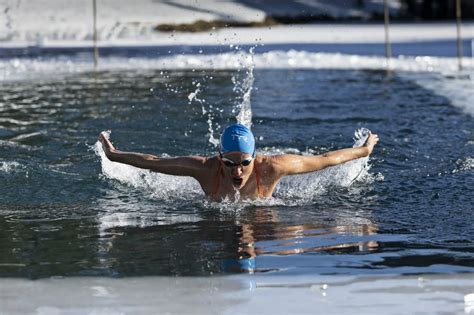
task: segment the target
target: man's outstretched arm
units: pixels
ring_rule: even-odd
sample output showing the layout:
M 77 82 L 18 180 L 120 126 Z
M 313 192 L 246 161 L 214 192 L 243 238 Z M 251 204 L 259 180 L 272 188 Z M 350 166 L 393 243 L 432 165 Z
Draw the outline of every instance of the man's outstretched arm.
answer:
M 323 169 L 330 166 L 333 166 L 347 162 L 355 159 L 369 156 L 372 152 L 374 147 L 379 140 L 378 135 L 370 133 L 365 145 L 361 147 L 343 149 L 329 152 L 321 155 L 313 156 L 304 156 L 287 154 L 273 157 L 273 163 L 276 172 L 282 176 L 299 174 L 311 172 Z
M 132 152 L 125 152 L 116 149 L 107 137 L 103 131 L 99 136 L 99 140 L 102 144 L 105 153 L 108 159 L 112 161 L 127 164 L 136 167 L 170 175 L 198 177 L 203 172 L 206 159 L 202 157 L 185 157 L 163 158 L 147 154 Z

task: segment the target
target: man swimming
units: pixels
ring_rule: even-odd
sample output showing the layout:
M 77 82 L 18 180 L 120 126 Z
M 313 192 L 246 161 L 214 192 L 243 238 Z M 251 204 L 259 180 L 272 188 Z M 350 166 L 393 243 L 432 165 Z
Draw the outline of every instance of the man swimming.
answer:
M 379 140 L 378 135 L 370 133 L 364 146 L 333 151 L 321 155 L 309 156 L 287 154 L 268 156 L 256 154 L 254 134 L 242 124 L 233 124 L 224 129 L 220 139 L 219 151 L 216 156 L 209 157 L 193 156 L 164 158 L 140 153 L 119 151 L 112 144 L 104 132 L 99 135 L 104 151 L 108 159 L 112 161 L 126 164 L 164 174 L 179 176 L 190 176 L 198 181 L 206 196 L 217 201 L 227 198 L 234 198 L 237 189 L 242 199 L 253 199 L 271 197 L 274 190 L 280 180 L 283 176 L 300 174 L 317 171 L 330 166 L 334 166 L 355 159 L 369 156 Z

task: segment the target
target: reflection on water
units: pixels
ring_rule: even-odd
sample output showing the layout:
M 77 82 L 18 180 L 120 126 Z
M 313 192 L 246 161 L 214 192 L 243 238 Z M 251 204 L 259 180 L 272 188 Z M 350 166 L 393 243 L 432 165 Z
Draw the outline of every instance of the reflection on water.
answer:
M 270 267 L 260 269 L 256 262 L 259 256 L 278 256 L 295 255 L 322 252 L 336 254 L 345 253 L 367 252 L 377 248 L 377 241 L 367 240 L 366 236 L 375 235 L 377 230 L 374 225 L 334 226 L 315 225 L 313 224 L 297 225 L 279 224 L 276 212 L 270 209 L 257 209 L 255 217 L 252 223 L 242 223 L 239 228 L 237 257 L 224 261 L 225 271 L 255 272 L 272 271 Z
M 0 276 L 12 275 L 33 278 L 55 275 L 73 276 L 84 275 L 128 276 L 135 275 L 206 275 L 241 272 L 249 273 L 260 272 L 283 272 L 294 265 L 285 265 L 285 257 L 303 257 L 307 255 L 318 255 L 325 258 L 334 255 L 349 255 L 346 267 L 353 268 L 360 259 L 355 257 L 361 254 L 367 255 L 378 248 L 377 226 L 371 223 L 357 224 L 362 220 L 356 219 L 352 225 L 337 225 L 315 222 L 304 224 L 291 224 L 283 213 L 284 209 L 253 207 L 238 213 L 220 214 L 200 208 L 193 213 L 182 214 L 179 218 L 151 212 L 149 217 L 142 212 L 111 215 L 56 219 L 57 220 L 34 218 L 28 220 L 4 217 L 0 222 L 2 234 L 1 243 Z M 317 260 L 311 259 L 308 265 L 298 267 L 317 272 L 318 266 Z M 335 274 L 340 266 L 335 265 L 331 267 Z M 41 207 L 34 210 L 41 212 Z M 280 220 L 281 213 L 285 220 Z M 367 262 L 371 257 L 364 257 Z
M 350 274 L 373 273 L 416 273 L 420 270 L 438 272 L 445 270 L 468 271 L 472 265 L 472 255 L 467 254 L 468 248 L 445 250 L 441 247 L 425 245 L 421 250 L 416 243 L 410 244 L 411 236 L 404 231 L 387 233 L 381 232 L 373 220 L 371 211 L 366 210 L 322 209 L 319 213 L 304 208 L 290 209 L 283 207 L 252 207 L 238 213 L 219 213 L 198 207 L 192 212 L 186 211 L 178 217 L 168 216 L 160 210 L 156 213 L 135 209 L 130 213 L 119 213 L 115 216 L 107 215 L 70 217 L 56 220 L 35 218 L 20 220 L 13 215 L 0 221 L 0 227 L 3 234 L 1 245 L 0 276 L 12 275 L 33 278 L 58 275 L 66 276 L 95 275 L 119 277 L 137 275 L 208 275 L 233 273 L 298 274 Z M 307 224 L 292 216 L 302 212 L 307 214 Z M 82 211 L 79 207 L 75 209 L 62 209 L 63 213 L 72 210 Z M 42 209 L 51 209 L 50 204 Z
M 216 221 L 215 214 L 208 218 L 203 217 L 201 221 L 177 224 L 139 227 L 121 227 L 109 228 L 104 232 L 111 237 L 105 242 L 107 249 L 107 255 L 113 257 L 129 256 L 134 258 L 120 263 L 116 259 L 117 264 L 112 266 L 119 274 L 130 273 L 127 267 L 140 265 L 140 261 L 153 261 L 151 269 L 159 274 L 210 274 L 232 272 L 260 272 L 280 269 L 264 265 L 260 266 L 258 262 L 260 256 L 279 256 L 309 254 L 319 252 L 326 254 L 357 253 L 365 253 L 377 248 L 377 241 L 370 237 L 376 235 L 377 227 L 372 224 L 345 226 L 333 226 L 309 224 L 301 225 L 294 225 L 279 222 L 277 211 L 266 208 L 257 208 L 250 211 L 238 221 Z M 129 252 L 131 244 L 141 244 Z M 170 257 L 162 253 L 173 253 Z M 147 273 L 145 265 L 142 272 Z

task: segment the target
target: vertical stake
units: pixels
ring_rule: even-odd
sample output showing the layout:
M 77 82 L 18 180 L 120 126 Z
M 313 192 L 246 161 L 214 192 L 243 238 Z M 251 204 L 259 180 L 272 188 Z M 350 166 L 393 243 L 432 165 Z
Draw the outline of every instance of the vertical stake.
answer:
M 390 65 L 390 61 L 392 56 L 391 44 L 390 42 L 389 31 L 389 25 L 390 21 L 388 4 L 388 0 L 384 0 L 384 19 L 385 39 L 385 46 L 387 63 L 387 67 L 391 66 Z
M 98 52 L 97 41 L 97 9 L 96 0 L 93 0 L 93 43 L 94 61 L 94 65 L 96 69 L 98 65 L 99 54 Z
M 463 70 L 462 69 L 462 65 L 463 49 L 461 34 L 461 0 L 456 0 L 456 19 L 457 39 L 457 47 L 458 67 L 459 71 Z

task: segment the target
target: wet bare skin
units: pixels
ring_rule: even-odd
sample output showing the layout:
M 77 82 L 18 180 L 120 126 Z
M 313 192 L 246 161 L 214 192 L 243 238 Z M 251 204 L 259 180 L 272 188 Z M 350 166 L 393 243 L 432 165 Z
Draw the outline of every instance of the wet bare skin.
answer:
M 285 176 L 312 172 L 347 162 L 351 160 L 368 156 L 372 153 L 374 147 L 379 140 L 377 134 L 370 134 L 364 146 L 356 148 L 349 148 L 328 152 L 324 154 L 315 156 L 305 156 L 289 154 L 270 156 L 257 155 L 248 166 L 237 166 L 229 167 L 224 164 L 219 156 L 208 157 L 194 156 L 166 158 L 161 158 L 153 155 L 131 152 L 123 152 L 115 148 L 107 137 L 105 133 L 100 133 L 99 138 L 106 155 L 110 160 L 165 174 L 180 176 L 189 176 L 194 178 L 198 181 L 206 196 L 217 202 L 229 197 L 232 201 L 238 190 L 241 199 L 253 199 L 271 197 L 274 190 L 280 179 Z M 222 156 L 238 164 L 245 159 L 249 158 L 250 154 L 239 152 L 230 152 Z M 261 186 L 260 195 L 257 183 L 257 170 Z
M 236 191 L 239 191 L 240 197 L 244 199 L 253 199 L 265 197 L 270 197 L 279 179 L 276 173 L 272 168 L 270 163 L 271 157 L 257 155 L 248 166 L 241 166 L 229 167 L 224 164 L 218 156 L 209 158 L 210 166 L 210 174 L 215 174 L 213 179 L 212 177 L 207 180 L 200 181 L 202 188 L 211 199 L 217 200 L 221 200 L 225 198 L 234 198 Z M 248 154 L 237 152 L 222 155 L 228 159 L 238 163 L 252 156 Z M 257 179 L 257 172 L 255 168 L 257 168 L 259 177 L 259 182 L 262 195 L 259 195 Z

